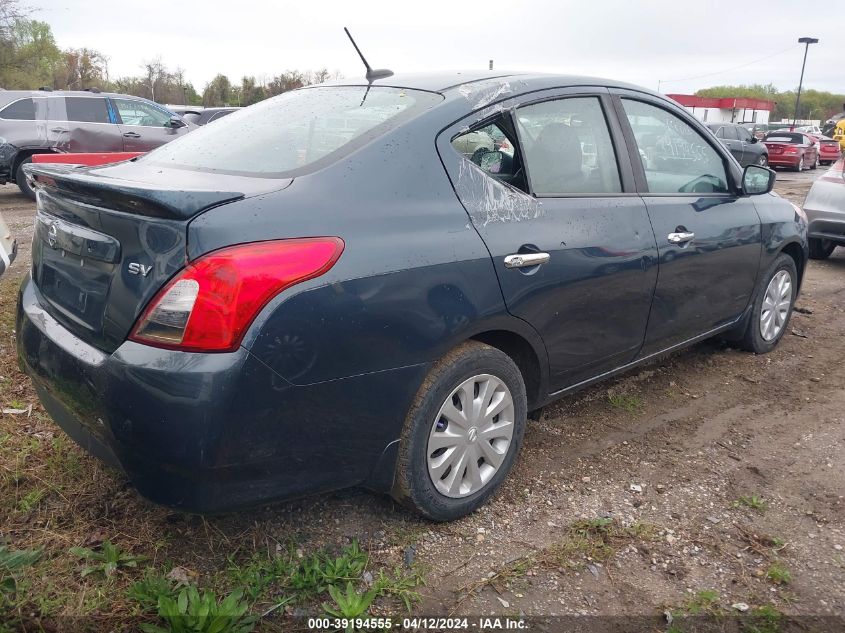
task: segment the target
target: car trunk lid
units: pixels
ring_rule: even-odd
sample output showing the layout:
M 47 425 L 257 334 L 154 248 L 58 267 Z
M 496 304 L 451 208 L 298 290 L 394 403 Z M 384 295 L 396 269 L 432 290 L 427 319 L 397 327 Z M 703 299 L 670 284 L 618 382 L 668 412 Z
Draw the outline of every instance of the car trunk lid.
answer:
M 190 220 L 207 209 L 252 195 L 285 187 L 291 180 L 258 179 L 130 165 L 81 170 L 61 165 L 39 165 L 26 168 L 38 185 L 38 202 L 32 253 L 32 276 L 46 310 L 76 336 L 106 352 L 111 352 L 123 342 L 146 304 L 163 284 L 187 263 L 187 226 Z M 183 188 L 175 189 L 172 182 L 179 182 Z

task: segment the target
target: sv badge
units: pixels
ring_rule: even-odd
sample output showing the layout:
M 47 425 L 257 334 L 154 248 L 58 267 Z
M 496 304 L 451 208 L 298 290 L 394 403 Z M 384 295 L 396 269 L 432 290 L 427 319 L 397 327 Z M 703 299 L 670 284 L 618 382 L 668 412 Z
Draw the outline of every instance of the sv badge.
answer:
M 133 262 L 128 263 L 128 273 L 135 275 L 140 275 L 146 277 L 152 269 L 152 265 L 145 265 Z

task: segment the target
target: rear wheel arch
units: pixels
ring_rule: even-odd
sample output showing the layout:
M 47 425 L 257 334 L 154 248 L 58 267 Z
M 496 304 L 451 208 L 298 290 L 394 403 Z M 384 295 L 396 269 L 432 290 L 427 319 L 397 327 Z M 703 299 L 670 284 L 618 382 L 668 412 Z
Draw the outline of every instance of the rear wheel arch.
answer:
M 21 163 L 28 158 L 37 154 L 46 154 L 59 153 L 49 148 L 35 148 L 33 149 L 23 149 L 18 151 L 13 160 L 10 172 L 13 178 Z
M 525 337 L 512 331 L 499 329 L 482 332 L 474 335 L 468 339 L 481 342 L 500 350 L 512 359 L 522 374 L 526 390 L 529 410 L 541 405 L 544 399 L 542 386 L 544 382 L 544 375 L 540 358 L 534 347 Z

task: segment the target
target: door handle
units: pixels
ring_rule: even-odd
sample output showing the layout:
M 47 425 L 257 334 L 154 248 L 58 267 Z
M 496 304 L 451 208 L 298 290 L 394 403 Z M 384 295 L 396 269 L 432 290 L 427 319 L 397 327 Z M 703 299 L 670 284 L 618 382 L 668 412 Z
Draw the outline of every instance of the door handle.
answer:
M 673 244 L 683 244 L 689 242 L 694 239 L 695 235 L 693 232 L 676 232 L 670 233 L 667 237 L 668 241 Z
M 508 255 L 504 259 L 504 264 L 506 268 L 519 268 L 537 266 L 550 262 L 550 254 L 541 252 L 539 253 L 521 253 Z
M 63 133 L 68 132 L 68 129 L 64 128 L 51 128 L 51 130 L 49 131 L 56 133 Z
M 128 132 L 123 134 L 124 137 L 129 138 L 140 138 L 140 134 L 133 132 Z

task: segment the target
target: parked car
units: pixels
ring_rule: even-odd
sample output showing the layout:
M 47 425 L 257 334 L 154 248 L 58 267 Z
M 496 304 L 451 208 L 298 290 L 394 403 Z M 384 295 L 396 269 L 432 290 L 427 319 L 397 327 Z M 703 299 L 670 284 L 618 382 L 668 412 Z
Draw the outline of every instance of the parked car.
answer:
M 575 390 L 706 338 L 722 334 L 755 353 L 769 352 L 785 333 L 808 257 L 805 217 L 800 209 L 771 192 L 775 173 L 755 164 L 742 169 L 712 134 L 680 106 L 659 94 L 624 84 L 567 76 L 439 74 L 402 76 L 297 89 L 241 110 L 133 161 L 93 168 L 35 165 L 25 168 L 39 187 L 32 271 L 20 290 L 16 327 L 19 358 L 48 413 L 82 446 L 122 468 L 140 492 L 156 502 L 198 511 L 214 511 L 356 485 L 387 493 L 433 520 L 465 516 L 490 498 L 513 467 L 530 413 Z M 513 151 L 468 158 L 461 138 L 492 125 Z
M 239 109 L 235 107 L 212 107 L 208 108 L 204 108 L 201 112 L 196 113 L 192 112 L 185 115 L 185 119 L 197 125 L 202 126 L 226 116 Z
M 841 155 L 839 141 L 824 135 L 811 135 L 814 140 L 818 143 L 819 161 L 819 165 L 829 165 L 837 161 Z
M 731 123 L 708 123 L 707 126 L 726 147 L 742 166 L 753 164 L 764 166 L 768 165 L 768 149 L 743 125 Z
M 814 125 L 802 125 L 794 128 L 794 132 L 799 132 L 810 135 L 818 136 L 823 134 L 821 127 Z
M 813 138 L 808 135 L 797 132 L 776 131 L 768 133 L 764 140 L 764 144 L 767 148 L 769 153 L 769 162 L 770 166 L 787 167 L 799 172 L 808 169 L 817 169 L 820 160 L 819 145 Z
M 34 198 L 34 192 L 24 176 L 23 166 L 31 162 L 31 156 L 38 153 L 61 152 L 120 152 L 148 151 L 184 134 L 195 127 L 161 106 L 146 100 L 125 95 L 83 91 L 28 91 L 8 90 L 0 92 L 0 184 L 14 181 L 25 195 Z
M 845 158 L 840 158 L 825 174 L 815 180 L 806 197 L 803 207 L 808 217 L 809 252 L 812 259 L 827 259 L 837 246 L 845 246 Z
M 16 257 L 17 253 L 17 242 L 0 213 L 0 276 L 7 270 Z

